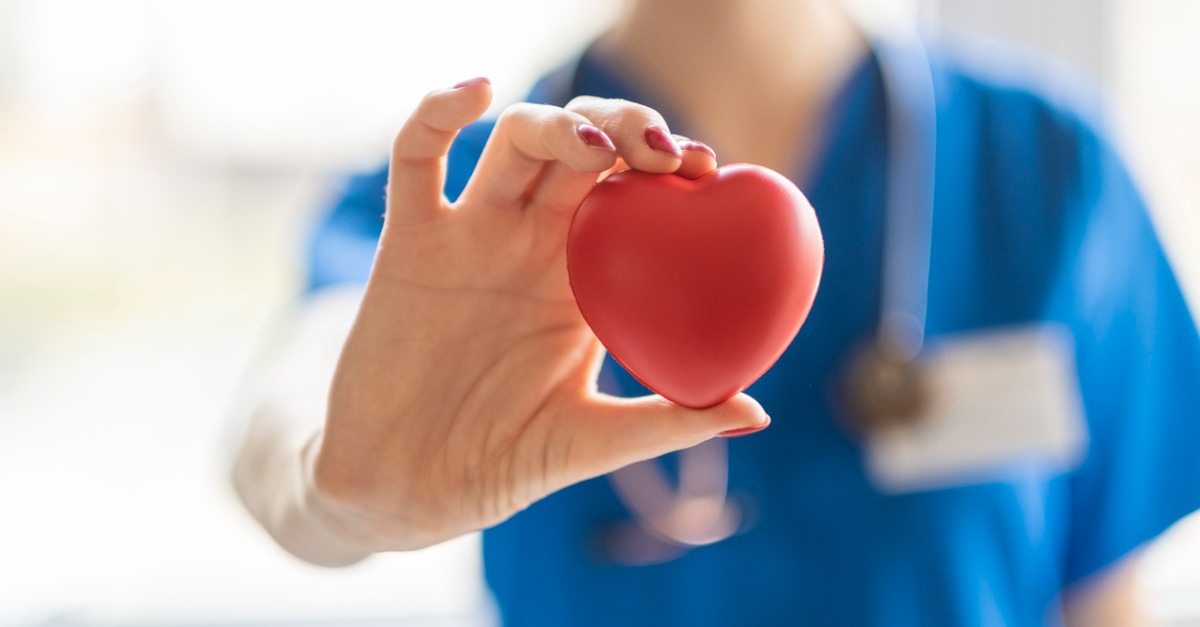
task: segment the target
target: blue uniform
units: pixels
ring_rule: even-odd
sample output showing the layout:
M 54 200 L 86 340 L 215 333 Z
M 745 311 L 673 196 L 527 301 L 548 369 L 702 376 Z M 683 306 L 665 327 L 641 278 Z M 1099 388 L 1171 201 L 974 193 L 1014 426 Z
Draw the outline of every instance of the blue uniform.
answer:
M 821 288 L 807 322 L 780 361 L 749 390 L 774 419 L 767 433 L 730 442 L 730 489 L 753 504 L 755 524 L 747 532 L 661 565 L 625 568 L 595 558 L 589 541 L 603 524 L 630 517 L 603 478 L 555 493 L 484 535 L 486 574 L 507 625 L 1039 625 L 1059 622 L 1054 603 L 1061 589 L 1118 560 L 1200 505 L 1200 338 L 1129 173 L 1083 107 L 1053 99 L 1049 90 L 934 46 L 930 51 L 938 103 L 937 175 L 928 310 L 928 336 L 1037 321 L 1059 322 L 1071 331 L 1089 438 L 1082 464 L 1070 471 L 1013 473 L 995 481 L 905 494 L 882 494 L 868 480 L 861 447 L 838 424 L 831 402 L 846 352 L 875 332 L 879 317 L 886 165 L 886 100 L 877 60 L 868 57 L 843 86 L 830 111 L 815 170 L 795 177 L 816 210 L 824 233 L 827 259 Z M 353 179 L 311 243 L 311 287 L 365 280 L 381 224 L 385 170 Z M 654 106 L 613 68 L 584 55 L 567 90 L 538 86 L 531 100 L 559 100 L 574 93 L 626 98 Z M 487 122 L 464 129 L 450 154 L 447 193 L 452 199 L 463 189 L 492 127 Z M 625 392 L 640 393 L 635 382 L 609 362 L 608 368 Z

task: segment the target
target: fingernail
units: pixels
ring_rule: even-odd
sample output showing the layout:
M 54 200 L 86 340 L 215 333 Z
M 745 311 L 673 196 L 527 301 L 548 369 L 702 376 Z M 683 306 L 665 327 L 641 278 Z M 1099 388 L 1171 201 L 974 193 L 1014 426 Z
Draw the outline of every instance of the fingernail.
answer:
M 616 152 L 615 147 L 610 138 L 602 131 L 598 128 L 587 124 L 582 124 L 577 127 L 577 134 L 587 146 L 601 148 L 611 152 Z
M 730 438 L 740 437 L 761 431 L 768 427 L 770 423 L 769 416 L 764 423 L 758 426 L 748 427 L 724 431 L 717 434 L 717 437 Z
M 645 129 L 644 138 L 646 142 L 652 149 L 669 154 L 677 158 L 682 156 L 680 148 L 676 143 L 674 139 L 666 130 L 659 126 L 655 125 L 650 125 Z
M 678 144 L 682 151 L 696 151 L 703 152 L 716 159 L 715 151 L 707 145 L 699 141 L 689 140 Z
M 486 77 L 478 77 L 462 81 L 454 85 L 451 89 L 461 89 L 481 84 L 490 84 L 490 80 Z

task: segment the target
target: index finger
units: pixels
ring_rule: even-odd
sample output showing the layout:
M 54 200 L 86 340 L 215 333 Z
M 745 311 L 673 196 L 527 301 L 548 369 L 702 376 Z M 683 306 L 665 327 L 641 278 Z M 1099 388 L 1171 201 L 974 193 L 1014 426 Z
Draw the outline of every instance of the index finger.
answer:
M 682 152 L 675 138 L 668 132 L 666 123 L 662 116 L 652 108 L 625 100 L 600 98 L 589 96 L 579 96 L 570 101 L 565 108 L 583 116 L 609 136 L 615 145 L 619 154 L 631 168 L 654 173 L 673 173 L 680 165 Z

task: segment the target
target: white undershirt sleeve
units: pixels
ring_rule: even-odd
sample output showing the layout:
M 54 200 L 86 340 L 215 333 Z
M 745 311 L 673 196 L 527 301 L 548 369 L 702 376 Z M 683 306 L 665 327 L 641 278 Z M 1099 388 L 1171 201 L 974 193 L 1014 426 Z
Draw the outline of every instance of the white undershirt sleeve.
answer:
M 248 419 L 237 446 L 232 471 L 234 488 L 250 513 L 283 548 L 307 562 L 327 566 L 342 566 L 357 563 L 372 553 L 354 543 L 331 508 L 312 488 L 312 457 L 325 420 L 329 390 L 340 352 L 363 297 L 361 288 L 331 288 L 311 296 L 288 323 L 249 376 L 244 399 Z

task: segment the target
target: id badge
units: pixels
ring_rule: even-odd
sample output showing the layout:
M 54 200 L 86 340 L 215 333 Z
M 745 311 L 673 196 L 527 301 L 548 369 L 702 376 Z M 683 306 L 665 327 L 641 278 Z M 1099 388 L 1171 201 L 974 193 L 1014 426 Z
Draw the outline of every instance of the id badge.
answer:
M 948 335 L 929 345 L 918 360 L 929 387 L 930 401 L 918 418 L 872 430 L 865 440 L 865 459 L 869 476 L 879 490 L 893 493 L 912 492 L 1028 477 L 1031 469 L 1048 476 L 1076 469 L 1086 452 L 1088 435 L 1076 371 L 1072 338 L 1066 329 L 1057 325 L 1030 325 Z

